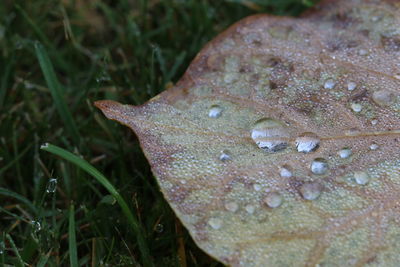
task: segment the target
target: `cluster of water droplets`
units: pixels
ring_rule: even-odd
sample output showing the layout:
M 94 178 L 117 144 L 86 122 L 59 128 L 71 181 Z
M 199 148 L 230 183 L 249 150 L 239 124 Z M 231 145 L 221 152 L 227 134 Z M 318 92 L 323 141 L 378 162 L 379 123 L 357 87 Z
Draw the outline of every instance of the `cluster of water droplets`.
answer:
M 264 151 L 270 153 L 278 153 L 283 151 L 292 145 L 298 153 L 311 153 L 317 151 L 321 144 L 321 139 L 317 134 L 310 132 L 304 132 L 293 138 L 291 129 L 288 125 L 281 121 L 271 118 L 263 118 L 256 121 L 251 129 L 250 135 L 255 144 Z M 299 195 L 305 200 L 312 201 L 318 199 L 322 193 L 324 188 L 320 180 L 312 182 L 303 182 L 298 188 Z M 312 174 L 319 176 L 327 175 L 329 171 L 329 163 L 325 158 L 317 157 L 311 161 L 309 168 Z M 280 192 L 267 192 L 262 201 L 266 207 L 273 209 L 280 207 L 285 199 Z M 360 185 L 366 185 L 370 179 L 369 173 L 362 171 L 357 171 L 353 173 L 353 181 Z M 288 165 L 284 165 L 279 168 L 279 174 L 281 178 L 289 179 L 294 176 L 292 168 Z M 223 108 L 218 105 L 212 105 L 209 110 L 208 117 L 215 119 L 220 117 L 223 112 Z M 350 147 L 344 147 L 336 152 L 339 159 L 349 159 L 353 153 Z M 228 211 L 234 213 L 241 209 L 240 204 L 234 201 L 229 201 L 224 204 L 224 208 Z M 214 229 L 220 229 L 224 223 L 219 217 L 211 217 L 208 222 L 209 226 Z M 221 162 L 231 161 L 234 157 L 229 150 L 222 150 L 218 157 Z M 373 99 L 377 104 L 379 101 L 387 103 L 388 95 L 378 91 Z M 256 206 L 252 204 L 246 204 L 241 207 L 248 214 L 252 214 L 256 211 Z M 332 89 L 336 86 L 336 82 L 331 79 L 327 79 L 324 85 L 324 89 Z M 361 104 L 353 103 L 350 105 L 354 112 L 360 112 L 362 108 Z M 347 85 L 347 89 L 350 91 L 357 89 L 357 84 L 350 81 Z M 359 130 L 349 131 L 344 135 L 351 136 L 359 134 Z M 256 191 L 262 190 L 262 185 L 255 183 L 252 188 Z M 369 148 L 374 151 L 379 148 L 378 144 L 372 143 Z

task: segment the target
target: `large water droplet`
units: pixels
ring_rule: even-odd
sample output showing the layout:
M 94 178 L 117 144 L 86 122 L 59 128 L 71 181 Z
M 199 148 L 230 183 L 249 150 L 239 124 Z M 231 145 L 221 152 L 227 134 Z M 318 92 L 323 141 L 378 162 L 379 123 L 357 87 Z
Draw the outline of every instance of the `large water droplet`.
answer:
M 302 185 L 299 189 L 300 192 L 303 198 L 307 200 L 314 200 L 318 198 L 321 194 L 322 190 L 322 186 L 320 184 L 312 182 L 310 182 Z
M 221 228 L 223 223 L 221 219 L 217 218 L 210 218 L 208 222 L 208 223 L 213 229 L 217 230 Z
M 324 88 L 327 89 L 333 89 L 335 87 L 336 83 L 333 79 L 327 79 L 324 84 Z
M 49 193 L 54 193 L 56 190 L 57 184 L 57 180 L 56 178 L 53 178 L 49 179 L 46 189 L 46 192 Z
M 282 203 L 283 202 L 283 198 L 282 198 L 281 194 L 280 194 L 276 192 L 271 192 L 273 193 L 269 193 L 264 199 L 264 202 L 267 206 L 271 208 L 275 208 L 279 207 Z
M 219 118 L 221 116 L 223 109 L 218 105 L 214 105 L 212 107 L 211 105 L 208 115 L 210 118 Z
M 364 171 L 357 171 L 355 172 L 354 173 L 354 178 L 357 184 L 364 185 L 368 183 L 370 178 L 368 174 Z
M 372 100 L 377 104 L 380 106 L 387 106 L 393 103 L 395 99 L 395 94 L 392 92 L 388 90 L 382 89 L 384 90 L 380 90 L 373 92 L 372 96 Z
M 282 122 L 269 118 L 259 119 L 255 124 L 251 132 L 251 136 L 254 141 L 257 145 L 259 147 L 268 152 L 276 152 L 284 149 L 287 147 L 289 138 L 290 136 L 287 128 Z
M 311 169 L 312 173 L 319 175 L 325 174 L 328 170 L 328 163 L 325 159 L 321 158 L 315 158 L 311 164 Z
M 297 150 L 299 152 L 308 153 L 314 151 L 318 148 L 320 141 L 320 139 L 316 134 L 308 132 L 302 134 L 298 137 L 297 137 L 295 141 Z
M 351 149 L 347 148 L 342 148 L 344 149 L 341 149 L 338 153 L 341 159 L 342 158 L 349 158 L 352 154 L 352 153 Z
M 225 203 L 225 209 L 231 212 L 236 212 L 238 210 L 239 206 L 236 202 L 229 202 Z

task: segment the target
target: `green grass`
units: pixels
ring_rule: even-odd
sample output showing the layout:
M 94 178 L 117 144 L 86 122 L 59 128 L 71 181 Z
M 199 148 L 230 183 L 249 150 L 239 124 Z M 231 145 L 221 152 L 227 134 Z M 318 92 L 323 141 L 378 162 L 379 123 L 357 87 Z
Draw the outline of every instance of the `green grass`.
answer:
M 0 266 L 116 266 L 216 266 L 220 265 L 197 248 L 186 231 L 181 226 L 161 194 L 135 136 L 126 128 L 106 119 L 93 106 L 94 100 L 111 99 L 130 104 L 142 104 L 178 80 L 201 47 L 229 25 L 248 15 L 263 12 L 286 15 L 296 15 L 313 3 L 307 0 L 217 0 L 123 0 L 119 1 L 47 0 L 2 0 L 0 11 Z M 57 191 L 46 190 L 50 178 L 57 178 Z M 59 146 L 39 148 L 46 142 Z

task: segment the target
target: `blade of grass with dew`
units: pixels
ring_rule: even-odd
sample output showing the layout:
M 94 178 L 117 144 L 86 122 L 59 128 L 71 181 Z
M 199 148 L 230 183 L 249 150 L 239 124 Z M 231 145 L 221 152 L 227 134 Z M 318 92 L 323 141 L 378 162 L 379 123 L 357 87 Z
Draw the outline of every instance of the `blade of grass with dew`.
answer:
M 16 263 L 15 261 L 16 266 L 20 267 L 24 267 L 25 265 L 25 264 L 19 252 L 17 247 L 16 246 L 14 241 L 9 234 L 6 234 L 6 238 L 10 244 L 13 251 L 16 256 Z
M 137 240 L 139 250 L 143 259 L 143 264 L 146 266 L 153 266 L 152 262 L 149 255 L 149 249 L 147 245 L 143 234 L 144 232 L 140 224 L 135 217 L 129 208 L 129 207 L 125 201 L 119 193 L 106 177 L 90 164 L 85 160 L 73 154 L 72 153 L 57 146 L 49 144 L 45 144 L 41 146 L 42 150 L 49 152 L 58 156 L 74 164 L 79 167 L 85 171 L 93 177 L 108 190 L 110 194 L 112 194 L 117 201 L 131 226 Z
M 37 266 L 38 267 L 45 267 L 48 260 L 51 254 L 51 249 L 48 253 L 41 255 L 38 261 Z
M 37 209 L 28 199 L 21 195 L 5 188 L 1 188 L 0 186 L 0 195 L 11 197 L 18 200 L 24 204 L 36 215 L 37 213 Z
M 50 91 L 56 107 L 60 116 L 64 123 L 69 133 L 73 139 L 75 143 L 78 143 L 80 138 L 79 134 L 78 129 L 65 101 L 62 93 L 62 88 L 57 78 L 55 73 L 51 62 L 47 53 L 44 48 L 39 42 L 35 43 L 35 48 L 36 54 L 45 79 Z
M 75 211 L 74 206 L 72 203 L 69 210 L 69 221 L 68 234 L 69 252 L 70 266 L 75 267 L 79 267 L 78 263 L 77 248 L 76 240 L 75 221 Z

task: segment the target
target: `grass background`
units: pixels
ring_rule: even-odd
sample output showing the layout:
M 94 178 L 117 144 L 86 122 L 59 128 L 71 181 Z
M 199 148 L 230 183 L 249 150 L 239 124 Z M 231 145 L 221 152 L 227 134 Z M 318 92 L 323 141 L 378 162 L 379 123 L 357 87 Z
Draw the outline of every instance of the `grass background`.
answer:
M 197 248 L 186 231 L 180 224 L 163 198 L 135 137 L 129 129 L 106 119 L 92 106 L 95 100 L 112 99 L 125 103 L 142 104 L 177 81 L 201 47 L 229 25 L 248 15 L 265 12 L 281 15 L 297 15 L 312 4 L 311 0 L 104 0 L 87 1 L 83 0 L 2 0 L 0 4 L 0 266 L 138 266 L 216 266 L 220 265 Z M 46 141 L 73 153 L 60 152 L 60 157 L 39 149 Z M 80 159 L 84 159 L 100 171 L 94 177 L 87 173 L 91 167 Z M 128 205 L 121 210 L 121 198 Z M 116 190 L 107 187 L 108 181 Z

